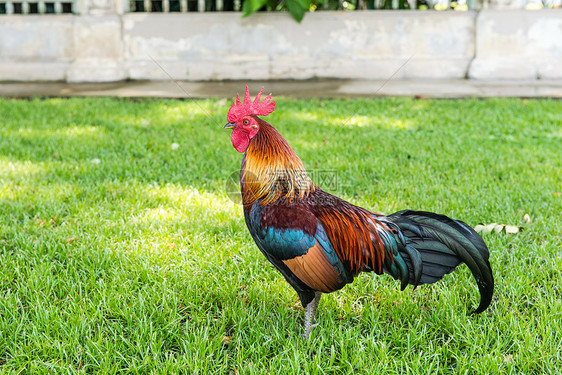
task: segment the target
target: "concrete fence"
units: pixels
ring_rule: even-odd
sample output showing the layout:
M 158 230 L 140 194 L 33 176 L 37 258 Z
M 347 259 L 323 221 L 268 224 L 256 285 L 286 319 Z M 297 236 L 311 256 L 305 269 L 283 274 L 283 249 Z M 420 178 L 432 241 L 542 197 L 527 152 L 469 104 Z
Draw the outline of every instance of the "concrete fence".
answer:
M 242 19 L 240 13 L 125 13 L 113 11 L 124 7 L 109 0 L 95 0 L 81 5 L 81 15 L 13 15 L 0 17 L 0 81 L 50 81 L 89 82 L 132 80 L 166 80 L 170 77 L 180 80 L 350 78 L 385 79 L 394 74 L 396 79 L 456 79 L 460 78 L 521 80 L 562 79 L 562 9 L 540 10 L 489 10 L 457 12 L 385 11 L 337 12 L 328 11 L 308 13 L 300 25 L 284 13 L 261 13 Z

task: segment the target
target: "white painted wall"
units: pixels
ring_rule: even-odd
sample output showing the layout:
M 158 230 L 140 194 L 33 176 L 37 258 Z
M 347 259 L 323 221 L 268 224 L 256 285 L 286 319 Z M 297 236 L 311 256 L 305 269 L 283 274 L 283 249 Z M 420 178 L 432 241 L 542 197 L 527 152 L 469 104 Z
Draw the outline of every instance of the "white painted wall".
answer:
M 469 71 L 469 77 L 476 79 L 562 79 L 562 9 L 529 11 L 519 10 L 512 11 L 498 10 L 481 11 L 477 19 L 476 54 Z
M 162 64 L 175 78 L 203 80 L 214 79 L 273 79 L 326 77 L 347 78 L 387 78 L 411 57 L 411 61 L 396 76 L 404 78 L 430 77 L 435 78 L 463 77 L 474 54 L 474 13 L 426 13 L 392 11 L 388 12 L 318 12 L 307 15 L 300 25 L 282 13 L 259 14 L 242 20 L 237 14 L 203 14 L 187 19 L 181 15 L 143 15 L 133 14 L 124 16 L 125 55 L 131 78 L 167 79 L 155 66 L 151 56 Z
M 408 62 L 393 78 L 447 79 L 456 78 L 495 79 L 562 79 L 562 9 L 533 11 L 517 10 L 483 10 L 478 12 L 387 11 L 343 12 L 316 12 L 307 14 L 302 23 L 297 23 L 284 13 L 261 13 L 243 19 L 239 13 L 140 14 L 119 14 L 110 7 L 81 16 L 71 15 L 43 16 L 5 16 L 0 19 L 0 81 L 117 81 L 127 79 L 142 80 L 146 79 L 165 80 L 170 79 L 152 59 L 156 60 L 174 79 L 187 80 L 343 78 L 387 79 L 410 58 Z

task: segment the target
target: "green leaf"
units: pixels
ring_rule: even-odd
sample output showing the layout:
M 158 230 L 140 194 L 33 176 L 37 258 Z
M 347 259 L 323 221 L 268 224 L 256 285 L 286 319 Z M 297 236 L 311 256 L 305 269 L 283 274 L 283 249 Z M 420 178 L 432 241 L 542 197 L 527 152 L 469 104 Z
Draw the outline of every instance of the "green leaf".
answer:
M 242 17 L 246 17 L 252 14 L 267 4 L 268 0 L 244 0 L 242 8 L 242 13 L 243 11 Z
M 309 8 L 310 2 L 309 0 L 287 0 L 286 5 L 288 10 L 295 20 L 300 23 L 302 20 L 306 11 Z
M 299 5 L 305 9 L 305 11 L 310 9 L 311 3 L 313 1 L 309 0 L 292 0 L 298 3 Z M 290 2 L 289 0 L 288 2 Z

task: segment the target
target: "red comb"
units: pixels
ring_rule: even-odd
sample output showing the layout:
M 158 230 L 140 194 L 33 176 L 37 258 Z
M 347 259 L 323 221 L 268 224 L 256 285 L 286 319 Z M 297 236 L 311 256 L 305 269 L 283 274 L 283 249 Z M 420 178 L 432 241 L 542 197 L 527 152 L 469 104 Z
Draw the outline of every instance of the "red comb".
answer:
M 259 100 L 264 89 L 263 87 L 256 96 L 253 102 L 252 101 L 249 92 L 248 86 L 246 86 L 246 90 L 243 104 L 238 94 L 235 103 L 234 101 L 230 108 L 227 117 L 228 122 L 235 122 L 240 116 L 249 115 L 254 115 L 265 116 L 274 111 L 275 105 L 275 101 L 271 101 L 271 94 L 266 97 L 260 104 Z

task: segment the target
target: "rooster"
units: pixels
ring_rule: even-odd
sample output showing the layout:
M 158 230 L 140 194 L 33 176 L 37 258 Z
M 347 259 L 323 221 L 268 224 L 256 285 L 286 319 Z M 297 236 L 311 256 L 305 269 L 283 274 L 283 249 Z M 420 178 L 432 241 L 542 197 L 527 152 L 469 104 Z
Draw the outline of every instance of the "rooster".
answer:
M 467 223 L 434 213 L 406 210 L 385 216 L 354 205 L 324 191 L 314 183 L 306 172 L 302 162 L 287 142 L 274 127 L 260 118 L 274 112 L 275 104 L 270 95 L 260 102 L 263 87 L 252 102 L 247 86 L 244 101 L 238 96 L 228 111 L 226 129 L 232 129 L 231 141 L 237 151 L 244 154 L 241 167 L 240 181 L 245 222 L 257 246 L 263 254 L 281 273 L 297 293 L 305 311 L 303 336 L 307 339 L 314 327 L 313 322 L 322 294 L 337 291 L 352 281 L 361 272 L 387 273 L 400 282 L 402 291 L 410 284 L 415 288 L 421 284 L 435 283 L 462 263 L 466 263 L 475 279 L 480 293 L 480 303 L 473 313 L 481 313 L 490 305 L 494 288 L 494 283 L 488 249 L 481 237 Z

